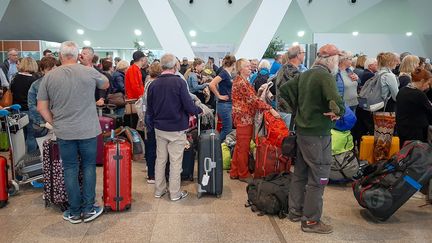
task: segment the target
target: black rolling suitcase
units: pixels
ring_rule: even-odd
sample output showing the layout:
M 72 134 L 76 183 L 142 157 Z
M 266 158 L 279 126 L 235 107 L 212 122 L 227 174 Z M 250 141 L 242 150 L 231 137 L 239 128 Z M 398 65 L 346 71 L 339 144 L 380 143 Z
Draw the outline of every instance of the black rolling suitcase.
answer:
M 193 181 L 194 179 L 193 175 L 194 171 L 195 157 L 195 152 L 193 148 L 185 148 L 183 155 L 182 165 L 181 180 L 184 181 Z M 165 171 L 167 181 L 169 181 L 170 162 L 169 159 L 168 159 Z
M 427 187 L 432 177 L 432 145 L 418 141 L 410 141 L 404 146 L 400 152 L 395 155 L 388 161 L 382 161 L 364 168 L 364 173 L 363 177 L 353 183 L 353 187 L 354 195 L 361 206 L 365 208 L 377 219 L 381 221 L 385 221 L 395 213 L 411 196 L 424 187 Z
M 216 130 L 212 129 L 201 132 L 200 126 L 200 118 L 198 121 L 198 134 L 199 138 L 198 153 L 198 185 L 197 194 L 199 199 L 203 194 L 208 194 L 215 195 L 219 198 L 222 194 L 223 188 L 223 172 L 222 153 L 221 144 L 220 140 L 219 135 Z

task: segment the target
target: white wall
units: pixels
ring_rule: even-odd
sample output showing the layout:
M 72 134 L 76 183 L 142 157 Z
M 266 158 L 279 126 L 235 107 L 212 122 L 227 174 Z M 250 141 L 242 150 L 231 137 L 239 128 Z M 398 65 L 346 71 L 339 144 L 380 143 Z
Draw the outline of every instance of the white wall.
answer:
M 326 33 L 315 33 L 313 41 L 318 44 L 318 48 L 325 44 L 330 43 L 335 44 L 340 49 L 350 51 L 355 54 L 363 53 L 370 56 L 376 56 L 379 52 L 386 51 L 400 53 L 408 51 L 415 55 L 426 57 L 431 57 L 432 55 L 430 48 L 425 48 L 420 38 L 414 34 L 408 38 L 405 34 L 369 34 L 361 33 L 357 36 L 353 36 L 352 34 Z

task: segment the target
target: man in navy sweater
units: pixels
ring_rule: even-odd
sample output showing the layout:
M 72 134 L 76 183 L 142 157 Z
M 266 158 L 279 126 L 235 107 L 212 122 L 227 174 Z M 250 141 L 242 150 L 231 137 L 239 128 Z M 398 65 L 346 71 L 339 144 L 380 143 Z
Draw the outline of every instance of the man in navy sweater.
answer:
M 188 92 L 186 82 L 176 75 L 176 57 L 171 54 L 166 54 L 161 57 L 162 74 L 155 80 L 151 84 L 148 89 L 147 100 L 147 114 L 149 117 L 149 123 L 147 126 L 154 127 L 156 136 L 157 148 L 157 156 L 155 170 L 155 197 L 160 198 L 167 193 L 165 170 L 169 154 L 170 165 L 169 186 L 170 197 L 172 201 L 176 201 L 186 197 L 188 195 L 187 191 L 181 191 L 180 189 L 183 153 L 187 142 L 186 134 L 189 124 L 189 115 L 197 115 L 202 112 L 201 108 L 197 107 L 194 103 Z

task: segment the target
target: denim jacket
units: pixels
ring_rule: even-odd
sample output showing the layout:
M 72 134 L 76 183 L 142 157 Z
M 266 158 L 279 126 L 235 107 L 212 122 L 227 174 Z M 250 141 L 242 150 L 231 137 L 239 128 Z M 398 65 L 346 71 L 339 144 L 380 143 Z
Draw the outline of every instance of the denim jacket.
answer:
M 187 82 L 188 80 L 189 91 L 192 93 L 201 92 L 206 86 L 207 88 L 207 84 L 199 84 L 198 81 L 198 75 L 197 77 L 196 73 L 191 72 L 189 76 Z
M 37 95 L 42 78 L 41 78 L 32 83 L 32 84 L 28 92 L 28 99 L 29 115 L 29 119 L 36 125 L 45 124 L 45 121 L 37 110 Z

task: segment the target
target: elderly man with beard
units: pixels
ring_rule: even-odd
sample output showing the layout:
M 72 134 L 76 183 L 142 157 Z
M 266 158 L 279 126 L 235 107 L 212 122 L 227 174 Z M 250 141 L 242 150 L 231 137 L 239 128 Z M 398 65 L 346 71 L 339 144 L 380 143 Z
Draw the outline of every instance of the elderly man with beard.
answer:
M 332 226 L 325 224 L 321 221 L 324 189 L 329 179 L 331 159 L 331 129 L 334 125 L 334 121 L 345 113 L 342 97 L 338 93 L 334 76 L 338 72 L 339 51 L 335 45 L 327 44 L 320 48 L 315 62 L 312 68 L 284 84 L 280 90 L 281 96 L 295 112 L 295 122 L 297 134 L 297 142 L 298 146 L 296 162 L 291 184 L 291 189 L 289 197 L 289 219 L 294 222 L 301 221 L 301 229 L 305 232 L 327 234 L 333 231 Z

